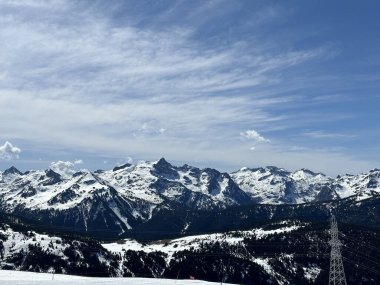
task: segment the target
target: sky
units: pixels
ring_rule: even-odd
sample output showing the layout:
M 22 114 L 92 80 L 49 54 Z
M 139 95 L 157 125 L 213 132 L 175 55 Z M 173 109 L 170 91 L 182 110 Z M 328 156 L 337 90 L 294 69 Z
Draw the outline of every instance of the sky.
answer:
M 82 1 L 1 0 L 0 9 L 0 170 L 14 165 L 20 169 L 45 169 L 60 162 L 88 169 L 109 169 L 118 164 L 143 160 L 153 161 L 162 157 L 179 166 L 184 163 L 201 167 L 211 167 L 226 171 L 247 167 L 273 165 L 291 170 L 306 168 L 332 175 L 364 172 L 380 166 L 380 52 L 380 1 L 312 1 L 196 0 Z

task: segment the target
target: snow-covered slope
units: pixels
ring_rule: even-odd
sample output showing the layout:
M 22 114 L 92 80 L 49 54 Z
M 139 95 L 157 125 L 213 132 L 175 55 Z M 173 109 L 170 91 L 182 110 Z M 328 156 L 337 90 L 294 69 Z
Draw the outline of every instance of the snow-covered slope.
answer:
M 0 273 L 0 284 L 34 284 L 28 282 L 33 275 L 33 282 L 38 281 L 57 284 L 70 281 L 76 284 L 88 284 L 84 282 L 95 284 L 102 284 L 119 282 L 114 284 L 140 284 L 155 284 L 159 280 L 168 284 L 209 284 L 205 283 L 189 283 L 185 280 L 120 278 L 124 276 L 165 277 L 175 278 L 181 272 L 180 278 L 187 278 L 195 276 L 201 279 L 221 280 L 211 276 L 213 272 L 221 273 L 219 260 L 204 260 L 204 256 L 217 258 L 221 256 L 237 262 L 236 267 L 231 267 L 230 261 L 224 260 L 231 270 L 231 276 L 238 279 L 240 274 L 244 280 L 248 280 L 256 274 L 265 280 L 271 280 L 270 284 L 291 284 L 276 281 L 286 280 L 290 277 L 282 274 L 278 268 L 272 267 L 276 260 L 284 258 L 293 265 L 297 263 L 293 255 L 282 253 L 276 256 L 264 254 L 250 250 L 253 244 L 264 245 L 273 237 L 284 236 L 288 235 L 299 230 L 303 230 L 308 224 L 285 221 L 270 225 L 270 229 L 254 228 L 250 230 L 198 235 L 185 237 L 171 240 L 157 241 L 145 244 L 129 239 L 111 243 L 100 244 L 90 240 L 78 240 L 40 234 L 32 231 L 18 231 L 6 225 L 0 226 L 0 268 L 35 271 L 36 272 L 50 272 L 50 274 L 39 275 L 24 273 L 13 274 L 9 271 Z M 52 273 L 57 273 L 111 276 L 114 278 L 85 278 Z M 197 256 L 201 258 L 195 263 L 190 261 Z M 211 275 L 204 274 L 207 270 Z
M 222 242 L 231 245 L 236 245 L 243 242 L 244 238 L 254 238 L 258 240 L 268 235 L 278 234 L 290 232 L 302 227 L 297 225 L 288 225 L 284 224 L 284 225 L 272 230 L 266 230 L 261 228 L 245 231 L 233 231 L 225 233 L 219 233 L 189 236 L 172 240 L 158 241 L 146 244 L 144 244 L 132 239 L 127 239 L 113 243 L 105 243 L 101 245 L 112 253 L 117 253 L 129 250 L 139 251 L 143 251 L 147 253 L 156 252 L 161 252 L 167 255 L 167 263 L 169 263 L 174 253 L 180 252 L 186 250 L 199 250 L 202 244 L 211 243 L 220 243 Z
M 40 234 L 34 231 L 16 230 L 8 225 L 0 223 L 0 268 L 35 271 L 38 272 L 58 272 L 62 273 L 83 271 L 83 268 L 89 272 L 98 271 L 103 271 L 107 272 L 111 275 L 117 276 L 123 273 L 110 267 L 110 262 L 114 257 L 103 248 L 91 242 L 65 238 L 46 234 Z
M 22 252 L 27 253 L 31 246 L 38 244 L 42 249 L 50 252 L 55 255 L 64 258 L 64 251 L 68 246 L 67 244 L 63 244 L 61 237 L 51 237 L 47 235 L 43 234 L 39 234 L 31 231 L 24 233 L 18 232 L 13 230 L 9 227 L 3 225 L 0 229 L 0 241 L 1 239 L 0 254 L 1 258 L 0 263 L 1 267 L 9 262 L 15 257 L 13 256 Z
M 145 284 L 154 284 L 158 280 L 165 281 L 160 277 L 173 278 L 187 278 L 194 276 L 200 279 L 219 280 L 225 273 L 216 278 L 214 273 L 220 274 L 221 262 L 230 268 L 231 277 L 235 278 L 236 282 L 241 278 L 245 280 L 244 285 L 256 275 L 262 280 L 271 280 L 270 284 L 291 284 L 273 281 L 286 280 L 290 277 L 282 274 L 284 268 L 280 269 L 272 267 L 278 259 L 284 258 L 293 265 L 297 263 L 293 255 L 282 252 L 276 256 L 263 254 L 252 249 L 252 245 L 256 244 L 261 248 L 273 238 L 281 236 L 285 237 L 293 232 L 302 231 L 296 235 L 303 233 L 308 224 L 288 221 L 272 223 L 268 228 L 254 228 L 250 230 L 189 236 L 170 240 L 154 241 L 147 244 L 141 243 L 135 240 L 127 239 L 112 243 L 101 243 L 97 241 L 87 239 L 83 240 L 71 237 L 59 237 L 41 234 L 31 231 L 19 230 L 7 225 L 0 225 L 0 269 L 25 270 L 40 272 L 50 272 L 50 275 L 34 275 L 33 281 L 52 282 L 57 284 L 61 281 L 70 281 L 76 284 L 85 284 L 91 280 L 91 284 L 104 284 L 108 282 L 131 282 L 126 284 L 138 284 L 144 280 Z M 26 280 L 16 275 L 7 275 L 7 272 L 0 272 L 0 283 L 11 281 L 15 284 L 28 284 Z M 53 272 L 57 273 L 112 277 L 108 279 L 86 278 L 55 274 L 53 282 Z M 123 276 L 144 277 L 152 277 L 161 279 L 153 279 L 119 278 Z M 188 284 L 182 280 L 165 280 L 166 284 L 177 281 L 173 284 Z M 220 256 L 224 256 L 224 261 L 218 260 Z M 204 256 L 210 257 L 205 261 Z M 31 276 L 24 272 L 24 276 Z
M 37 285 L 46 284 L 69 285 L 73 284 L 84 285 L 90 284 L 92 285 L 103 284 L 138 285 L 176 285 L 194 285 L 221 284 L 219 283 L 209 282 L 198 280 L 180 280 L 144 278 L 107 278 L 85 277 L 76 276 L 70 275 L 54 274 L 54 276 L 50 273 L 40 273 L 16 271 L 4 270 L 0 270 L 0 283 L 3 285 L 11 284 L 12 285 Z

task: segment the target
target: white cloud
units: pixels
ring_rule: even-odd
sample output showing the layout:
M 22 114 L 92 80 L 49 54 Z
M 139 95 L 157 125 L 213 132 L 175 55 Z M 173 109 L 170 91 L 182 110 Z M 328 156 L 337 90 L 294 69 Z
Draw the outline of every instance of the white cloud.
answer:
M 50 168 L 51 169 L 55 172 L 66 178 L 69 177 L 71 177 L 77 171 L 75 162 L 65 161 L 57 161 L 51 163 Z
M 241 136 L 247 139 L 252 140 L 256 142 L 263 143 L 269 143 L 270 141 L 270 140 L 265 138 L 256 131 L 252 129 L 253 130 L 249 130 L 240 133 Z
M 19 154 L 21 153 L 21 149 L 12 145 L 10 142 L 7 141 L 3 144 L 5 145 L 0 146 L 0 159 L 6 160 L 10 160 L 15 158 L 19 158 Z
M 79 159 L 78 159 L 74 161 L 74 164 L 83 164 L 83 160 Z

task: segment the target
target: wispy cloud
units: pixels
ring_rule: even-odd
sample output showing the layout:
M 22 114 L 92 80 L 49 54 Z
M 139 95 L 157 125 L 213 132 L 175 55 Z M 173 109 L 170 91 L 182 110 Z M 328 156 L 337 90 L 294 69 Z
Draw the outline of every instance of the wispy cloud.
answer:
M 192 40 L 192 30 L 178 29 L 167 31 L 112 26 L 106 19 L 92 17 L 91 14 L 84 14 L 84 19 L 79 24 L 75 21 L 75 26 L 68 25 L 62 26 L 56 25 L 55 21 L 60 20 L 60 16 L 66 17 L 66 13 L 57 13 L 57 18 L 37 19 L 32 16 L 25 19 L 19 15 L 4 17 L 1 22 L 0 39 L 6 44 L 2 46 L 3 56 L 0 60 L 0 65 L 5 72 L 2 87 L 24 89 L 37 92 L 44 97 L 66 97 L 77 100 L 82 100 L 89 97 L 104 101 L 127 96 L 140 97 L 163 95 L 188 96 L 248 88 L 273 81 L 272 72 L 292 67 L 317 57 L 324 53 L 320 49 L 285 52 L 278 54 L 262 54 L 243 43 L 231 46 L 227 49 L 206 48 L 196 41 Z
M 304 74 L 303 69 L 336 54 L 333 47 L 327 44 L 301 48 L 292 39 L 282 45 L 279 41 L 240 37 L 229 31 L 227 35 L 222 30 L 219 39 L 201 33 L 212 27 L 206 15 L 210 13 L 215 21 L 241 9 L 240 4 L 233 4 L 229 1 L 199 1 L 196 5 L 180 1 L 164 10 L 150 10 L 154 5 L 139 6 L 136 2 L 122 1 L 102 7 L 92 1 L 81 4 L 75 1 L 1 1 L 0 6 L 0 127 L 3 137 L 23 139 L 35 145 L 42 143 L 55 147 L 64 148 L 76 153 L 84 152 L 125 157 L 127 153 L 139 158 L 175 157 L 179 160 L 222 160 L 217 163 L 245 162 L 247 156 L 246 151 L 265 162 L 265 155 L 276 149 L 279 162 L 282 151 L 287 158 L 287 149 L 279 148 L 255 130 L 270 131 L 272 141 L 277 142 L 276 131 L 294 128 L 307 129 L 309 124 L 329 120 L 334 114 L 327 116 L 302 110 L 306 106 L 331 103 L 332 97 L 327 94 L 308 95 L 306 91 L 320 85 L 321 74 Z M 259 34 L 258 26 L 282 16 L 283 10 L 272 6 L 263 8 L 260 19 L 249 24 L 250 34 Z M 309 132 L 308 137 L 332 138 L 327 133 Z M 123 10 L 132 12 L 126 16 L 111 14 Z M 232 150 L 229 155 L 224 154 L 226 148 Z M 189 9 L 187 5 L 195 5 L 197 9 Z M 253 146 L 259 151 L 249 152 Z M 255 8 L 255 15 L 262 11 Z M 238 138 L 239 131 L 244 140 Z M 229 9 L 222 5 L 233 6 Z
M 357 137 L 354 135 L 350 134 L 334 133 L 330 133 L 322 131 L 307 131 L 309 132 L 304 132 L 303 135 L 311 138 L 320 139 L 351 139 Z

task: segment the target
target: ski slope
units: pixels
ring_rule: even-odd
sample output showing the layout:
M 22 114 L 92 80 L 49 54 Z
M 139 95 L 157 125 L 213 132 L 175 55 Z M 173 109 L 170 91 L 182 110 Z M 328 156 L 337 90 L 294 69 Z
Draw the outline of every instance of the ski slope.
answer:
M 181 285 L 210 285 L 221 284 L 219 283 L 209 282 L 197 280 L 178 280 L 164 279 L 142 278 L 110 278 L 88 277 L 82 277 L 78 276 L 57 274 L 44 273 L 40 273 L 6 270 L 0 270 L 0 285 L 43 285 L 47 284 L 64 285 L 99 285 L 103 284 L 132 285 Z

